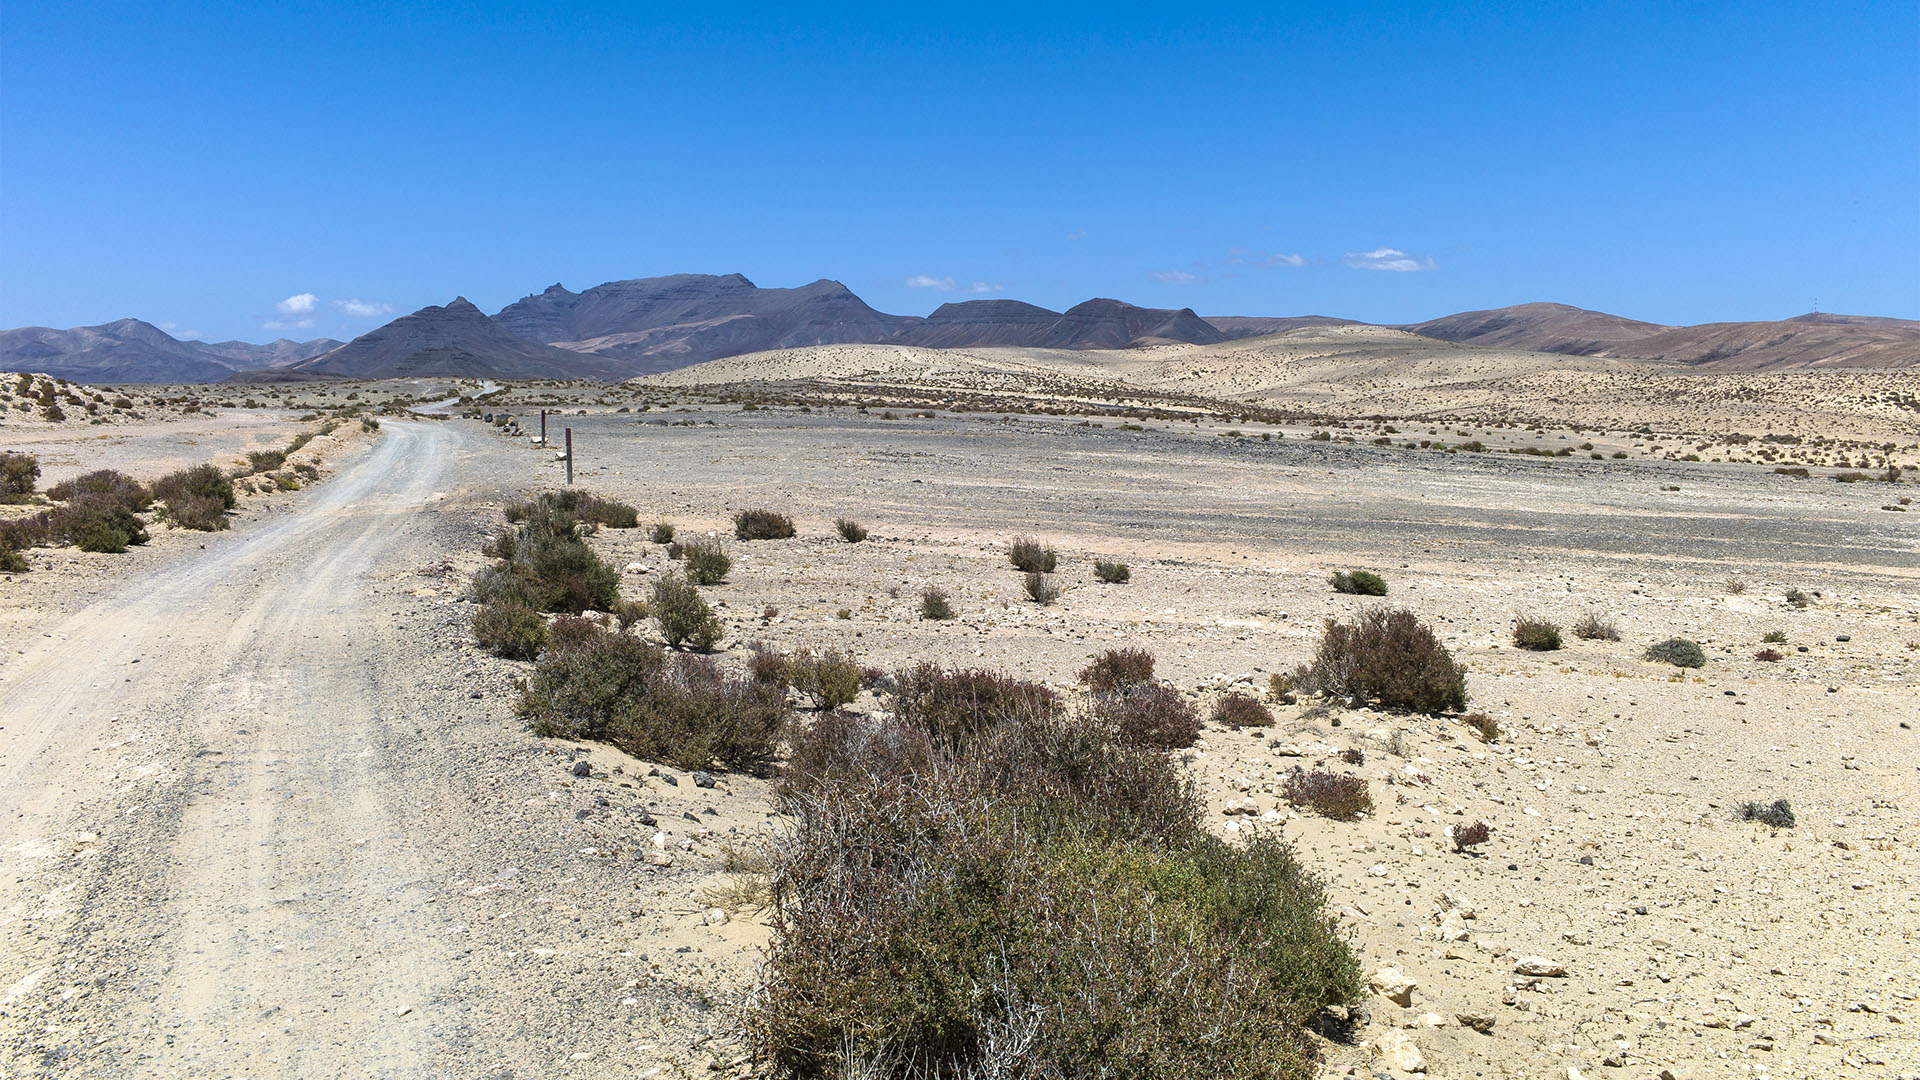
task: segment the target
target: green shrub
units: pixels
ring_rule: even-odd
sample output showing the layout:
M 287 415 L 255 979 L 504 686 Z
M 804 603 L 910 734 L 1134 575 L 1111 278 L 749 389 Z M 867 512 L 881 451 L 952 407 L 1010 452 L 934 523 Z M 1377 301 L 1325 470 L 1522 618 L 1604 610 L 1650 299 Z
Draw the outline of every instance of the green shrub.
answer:
M 490 654 L 510 659 L 534 659 L 547 644 L 548 634 L 546 624 L 539 614 L 530 607 L 520 604 L 487 604 L 477 610 L 472 621 L 472 629 L 476 642 Z
M 1327 621 L 1312 664 L 1296 671 L 1295 682 L 1304 691 L 1338 695 L 1362 701 L 1376 701 L 1386 707 L 1435 714 L 1463 709 L 1467 700 L 1464 671 L 1426 625 L 1406 609 L 1375 609 L 1365 611 L 1352 624 Z
M 610 741 L 628 754 L 647 760 L 664 762 L 683 769 L 720 769 L 758 774 L 768 772 L 777 750 L 777 736 L 792 716 L 783 693 L 747 679 L 724 675 L 710 658 L 678 654 L 653 681 L 636 705 L 612 720 Z
M 737 538 L 744 541 L 792 538 L 796 534 L 792 519 L 775 511 L 763 509 L 738 511 L 734 516 L 735 533 Z
M 149 538 L 142 521 L 115 496 L 97 493 L 75 494 L 67 503 L 48 512 L 45 519 L 48 536 L 53 542 L 71 544 L 86 552 L 105 553 L 122 553 L 131 545 L 145 544 Z
M 1127 583 L 1130 579 L 1130 569 L 1127 563 L 1122 562 L 1103 560 L 1095 560 L 1095 578 L 1104 583 Z
M 1587 640 L 1619 641 L 1620 637 L 1617 627 L 1610 621 L 1604 619 L 1595 613 L 1588 613 L 1574 623 L 1571 628 L 1575 636 Z
M 1095 693 L 1109 693 L 1152 682 L 1156 658 L 1147 650 L 1130 648 L 1117 650 L 1110 649 L 1093 657 L 1092 662 L 1078 674 L 1079 682 Z
M 165 475 L 152 485 L 152 497 L 163 504 L 164 516 L 178 526 L 203 531 L 219 531 L 228 528 L 226 514 L 237 505 L 237 497 L 230 479 L 216 466 L 205 464 Z
M 1784 595 L 1785 602 L 1790 606 L 1800 610 L 1810 605 L 1812 599 L 1808 594 L 1797 588 L 1789 588 Z
M 685 643 L 700 651 L 710 650 L 724 635 L 724 628 L 693 584 L 679 574 L 665 573 L 655 582 L 649 609 L 662 636 L 669 645 L 677 647 Z
M 47 491 L 48 498 L 60 501 L 70 501 L 81 495 L 103 496 L 133 512 L 147 511 L 153 497 L 147 488 L 125 474 L 111 469 L 93 471 L 55 485 Z
M 23 553 L 10 545 L 4 535 L 0 535 L 0 572 L 9 573 L 25 573 L 30 571 L 30 564 Z
M 681 545 L 681 557 L 684 561 L 684 571 L 689 581 L 698 585 L 710 585 L 723 581 L 732 568 L 732 561 L 717 540 L 707 539 L 686 542 Z
M 948 594 L 942 589 L 931 585 L 922 590 L 921 597 L 921 615 L 924 620 L 941 621 L 953 619 L 956 614 L 951 605 Z
M 1387 595 L 1387 585 L 1379 575 L 1363 570 L 1335 571 L 1328 580 L 1330 584 L 1337 593 L 1378 596 Z
M 646 697 L 667 665 L 666 654 L 657 646 L 632 635 L 611 633 L 595 628 L 567 627 L 555 636 L 524 685 L 516 710 L 537 736 L 612 741 L 616 727 Z
M 811 698 L 821 708 L 837 708 L 854 700 L 860 692 L 862 681 L 862 668 L 850 656 L 834 648 L 817 654 L 804 648 L 785 661 L 785 683 Z
M 1216 701 L 1210 717 L 1213 723 L 1232 728 L 1272 726 L 1274 719 L 1272 713 L 1260 701 L 1248 694 L 1237 692 L 1229 692 Z
M 23 502 L 34 493 L 41 470 L 36 455 L 16 452 L 0 452 L 0 502 Z
M 252 451 L 247 454 L 248 470 L 252 473 L 265 473 L 277 470 L 283 466 L 287 455 L 285 451 L 277 450 Z
M 1775 629 L 1763 635 L 1762 642 L 1772 644 L 1784 643 L 1788 640 L 1788 636 L 1784 630 Z
M 1559 627 L 1552 622 L 1528 616 L 1523 616 L 1516 621 L 1512 631 L 1512 640 L 1517 647 L 1532 651 L 1553 651 L 1562 648 L 1562 639 Z
M 672 542 L 675 536 L 676 530 L 673 524 L 666 522 L 658 522 L 651 527 L 650 538 L 652 542 L 658 544 L 668 544 Z
M 1706 659 L 1703 651 L 1697 643 L 1688 639 L 1675 637 L 1648 647 L 1644 654 L 1645 660 L 1668 663 L 1681 668 L 1699 668 L 1704 667 Z
M 836 530 L 843 539 L 850 543 L 858 543 L 864 541 L 868 536 L 868 530 L 858 523 L 850 519 L 844 518 L 838 518 L 835 523 Z
M 1023 587 L 1028 597 L 1036 603 L 1046 607 L 1061 596 L 1063 591 L 1060 585 L 1049 575 L 1032 571 L 1024 576 Z
M 1009 551 L 1010 561 L 1014 567 L 1024 573 L 1053 573 L 1057 565 L 1057 554 L 1051 546 L 1045 545 L 1033 537 L 1023 536 L 1014 540 Z
M 1305 807 L 1331 820 L 1350 821 L 1373 810 L 1373 804 L 1365 779 L 1349 774 L 1339 774 L 1324 770 L 1307 771 L 1296 766 L 1289 774 L 1285 785 L 1284 796 L 1290 804 Z

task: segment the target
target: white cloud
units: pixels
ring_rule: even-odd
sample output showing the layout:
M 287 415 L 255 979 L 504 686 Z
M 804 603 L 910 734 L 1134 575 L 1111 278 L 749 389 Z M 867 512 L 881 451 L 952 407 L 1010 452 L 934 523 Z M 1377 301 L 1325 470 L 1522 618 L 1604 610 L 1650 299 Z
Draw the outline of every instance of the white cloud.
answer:
M 1430 256 L 1412 256 L 1397 249 L 1383 247 L 1370 251 L 1345 253 L 1344 263 L 1350 268 L 1400 272 L 1424 271 L 1437 269 L 1437 265 Z
M 917 274 L 907 277 L 906 282 L 907 288 L 918 289 L 933 289 L 945 292 L 953 291 L 956 287 L 955 279 L 949 276 L 943 277 L 935 277 L 923 274 Z
M 1260 261 L 1260 265 L 1271 267 L 1276 266 L 1297 267 L 1306 266 L 1307 260 L 1302 256 L 1295 253 L 1276 253 L 1267 256 Z
M 274 305 L 282 315 L 304 315 L 314 313 L 319 300 L 316 295 L 309 292 L 290 296 Z
M 310 318 L 295 320 L 270 320 L 263 324 L 263 328 L 276 330 L 291 329 L 301 329 L 310 328 L 315 325 L 315 320 Z
M 1000 284 L 981 281 L 973 281 L 968 288 L 969 292 L 977 294 L 1000 292 L 1004 288 Z
M 173 336 L 181 340 L 197 340 L 203 337 L 202 332 L 194 329 L 187 329 L 176 331 L 169 331 Z
M 362 318 L 377 317 L 391 313 L 394 309 L 392 304 L 384 302 L 368 301 L 355 298 L 332 301 L 333 306 L 347 315 Z
M 1197 283 L 1202 279 L 1198 276 L 1187 271 L 1159 271 L 1152 274 L 1153 279 L 1162 283 L 1181 285 Z

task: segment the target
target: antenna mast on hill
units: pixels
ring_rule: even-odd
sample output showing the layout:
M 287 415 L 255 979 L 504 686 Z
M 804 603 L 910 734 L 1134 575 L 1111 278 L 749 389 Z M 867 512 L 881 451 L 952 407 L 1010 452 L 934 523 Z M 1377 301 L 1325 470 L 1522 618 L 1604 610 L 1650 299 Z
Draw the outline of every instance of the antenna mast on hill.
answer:
M 1819 314 L 1819 310 L 1817 297 L 1813 299 L 1812 308 L 1812 313 L 1816 315 Z

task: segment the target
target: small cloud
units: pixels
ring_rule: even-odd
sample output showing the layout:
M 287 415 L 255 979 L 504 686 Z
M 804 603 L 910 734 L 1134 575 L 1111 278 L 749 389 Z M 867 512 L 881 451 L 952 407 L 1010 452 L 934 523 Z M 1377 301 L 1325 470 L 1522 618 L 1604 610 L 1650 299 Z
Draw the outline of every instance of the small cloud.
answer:
M 1427 271 L 1437 269 L 1437 265 L 1430 256 L 1412 256 L 1397 249 L 1383 247 L 1370 251 L 1345 253 L 1344 263 L 1350 268 L 1399 272 Z
M 1203 280 L 1198 276 L 1187 271 L 1156 271 L 1151 276 L 1157 281 L 1167 284 L 1183 285 L 1196 283 Z
M 349 316 L 364 318 L 378 317 L 391 313 L 394 309 L 391 303 L 361 300 L 358 297 L 332 301 L 333 306 Z
M 1252 265 L 1266 267 L 1284 266 L 1291 267 L 1305 266 L 1308 262 L 1303 256 L 1292 253 L 1272 253 L 1264 254 L 1240 247 L 1228 248 L 1226 263 L 1236 265 Z
M 293 329 L 301 329 L 312 328 L 315 324 L 315 320 L 310 318 L 295 320 L 270 320 L 263 324 L 263 328 L 276 330 Z
M 951 277 L 935 277 L 923 274 L 918 274 L 907 277 L 906 282 L 907 287 L 913 289 L 933 289 L 945 292 L 953 291 L 956 287 L 955 279 Z
M 1003 286 L 997 283 L 990 283 L 982 281 L 974 281 L 968 287 L 968 292 L 976 294 L 994 293 L 1002 291 Z
M 1270 267 L 1278 266 L 1295 267 L 1305 266 L 1307 261 L 1304 257 L 1296 253 L 1274 253 L 1261 260 L 1259 265 Z
M 182 340 L 197 340 L 203 337 L 202 332 L 194 329 L 184 329 L 186 330 L 168 331 L 176 338 Z
M 304 315 L 314 313 L 319 300 L 316 295 L 309 292 L 293 295 L 275 304 L 275 308 L 283 315 Z

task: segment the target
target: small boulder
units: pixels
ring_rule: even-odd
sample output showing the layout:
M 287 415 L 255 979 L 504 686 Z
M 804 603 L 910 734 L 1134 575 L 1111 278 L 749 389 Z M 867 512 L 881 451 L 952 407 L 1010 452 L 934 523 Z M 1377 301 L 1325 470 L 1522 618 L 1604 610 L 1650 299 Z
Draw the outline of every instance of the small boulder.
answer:
M 1517 961 L 1514 969 L 1516 974 L 1532 977 L 1565 977 L 1568 973 L 1565 967 L 1559 963 L 1541 956 L 1529 955 Z
M 1413 993 L 1418 982 L 1395 968 L 1387 967 L 1378 970 L 1369 977 L 1368 982 L 1369 989 L 1374 993 L 1384 997 L 1403 1007 L 1411 1006 Z

